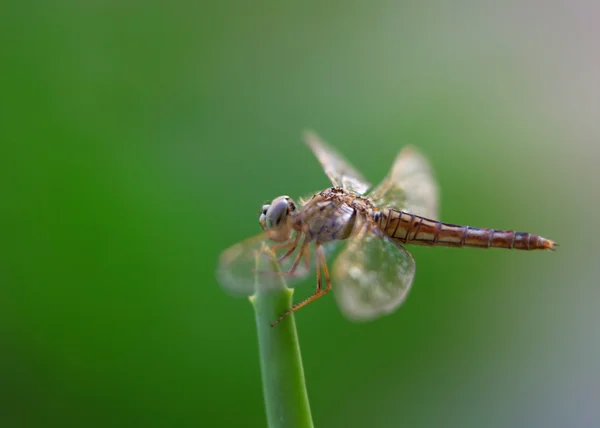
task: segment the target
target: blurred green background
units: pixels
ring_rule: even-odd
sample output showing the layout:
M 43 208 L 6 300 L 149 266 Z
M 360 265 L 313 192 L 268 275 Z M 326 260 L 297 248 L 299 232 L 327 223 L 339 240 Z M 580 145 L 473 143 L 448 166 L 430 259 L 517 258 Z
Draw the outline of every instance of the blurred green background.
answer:
M 589 2 L 460 2 L 109 2 L 4 2 L 0 8 L 2 76 L 0 80 L 0 184 L 2 192 L 0 254 L 0 425 L 4 427 L 214 427 L 265 427 L 254 318 L 248 301 L 229 297 L 215 281 L 217 255 L 228 246 L 259 231 L 258 216 L 261 203 L 283 193 L 296 197 L 329 186 L 325 175 L 300 139 L 303 129 L 314 128 L 374 182 L 383 178 L 401 146 L 414 143 L 430 158 L 441 186 L 443 221 L 533 232 L 561 243 L 557 253 L 413 248 L 418 273 L 409 298 L 400 310 L 375 322 L 357 325 L 343 319 L 331 295 L 300 311 L 296 316 L 314 420 L 317 427 L 596 427 L 600 425 L 599 265 L 596 239 L 600 202 L 600 106 L 599 5 Z M 296 300 L 312 292 L 312 279 L 294 295 Z

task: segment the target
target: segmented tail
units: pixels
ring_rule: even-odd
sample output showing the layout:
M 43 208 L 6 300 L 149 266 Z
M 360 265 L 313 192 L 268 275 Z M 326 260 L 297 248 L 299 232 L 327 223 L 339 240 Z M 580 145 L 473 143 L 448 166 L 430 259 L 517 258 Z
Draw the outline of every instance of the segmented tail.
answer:
M 496 248 L 527 250 L 543 249 L 553 251 L 558 244 L 541 236 L 529 233 L 464 226 L 444 223 L 405 212 L 387 208 L 373 213 L 372 218 L 385 234 L 407 244 L 436 246 L 434 245 L 457 247 Z

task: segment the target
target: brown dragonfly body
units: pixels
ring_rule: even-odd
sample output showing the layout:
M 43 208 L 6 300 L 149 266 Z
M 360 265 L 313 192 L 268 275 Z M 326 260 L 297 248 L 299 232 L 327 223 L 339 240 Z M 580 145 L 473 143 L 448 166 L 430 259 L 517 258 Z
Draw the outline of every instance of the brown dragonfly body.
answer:
M 288 315 L 332 290 L 332 277 L 336 282 L 336 295 L 339 307 L 348 318 L 361 321 L 372 319 L 391 312 L 404 301 L 413 282 L 416 268 L 415 260 L 403 245 L 413 245 L 531 250 L 554 250 L 557 244 L 551 240 L 529 233 L 456 225 L 438 221 L 438 190 L 429 161 L 414 148 L 407 147 L 400 151 L 386 178 L 374 188 L 348 161 L 314 134 L 308 133 L 304 139 L 319 161 L 334 187 L 323 190 L 297 206 L 289 196 L 282 196 L 263 206 L 259 221 L 263 230 L 262 234 L 237 244 L 223 252 L 220 259 L 218 273 L 224 287 L 233 293 L 248 295 L 277 286 L 273 273 L 264 272 L 258 267 L 275 262 L 281 266 L 282 274 L 289 278 L 288 284 L 306 275 L 311 269 L 310 246 L 314 246 L 317 285 L 314 295 L 294 305 L 272 324 L 276 324 Z M 338 256 L 331 275 L 327 266 L 326 249 L 340 242 L 348 242 Z M 249 279 L 258 272 L 266 273 L 257 281 Z
M 456 225 L 434 220 L 389 207 L 376 207 L 370 199 L 334 186 L 319 193 L 306 203 L 296 217 L 294 227 L 298 231 L 304 232 L 309 238 L 306 243 L 314 240 L 318 243 L 324 243 L 333 240 L 343 240 L 350 236 L 358 216 L 362 217 L 388 237 L 396 239 L 403 244 L 435 246 L 514 249 L 521 250 L 554 249 L 556 244 L 552 241 L 531 233 Z
M 487 248 L 498 248 L 524 250 L 554 249 L 555 243 L 538 235 L 522 232 L 517 232 L 510 230 L 499 230 L 487 228 L 477 228 L 440 222 L 398 210 L 388 208 L 374 213 L 373 218 L 377 223 L 378 227 L 387 235 L 400 241 L 405 244 L 436 246 Z

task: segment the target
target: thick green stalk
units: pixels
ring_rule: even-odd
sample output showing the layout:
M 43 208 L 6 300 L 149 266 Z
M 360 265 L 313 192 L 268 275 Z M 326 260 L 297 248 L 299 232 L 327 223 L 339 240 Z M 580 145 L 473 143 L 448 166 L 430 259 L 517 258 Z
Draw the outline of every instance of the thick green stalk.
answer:
M 313 424 L 305 382 L 299 343 L 293 314 L 288 316 L 272 328 L 270 323 L 274 321 L 291 306 L 293 290 L 289 289 L 282 276 L 280 285 L 276 290 L 261 291 L 258 273 L 256 277 L 257 285 L 255 295 L 250 298 L 255 310 L 258 334 L 261 370 L 265 403 L 268 423 L 269 428 L 312 428 Z M 274 263 L 274 271 L 279 272 L 278 266 Z

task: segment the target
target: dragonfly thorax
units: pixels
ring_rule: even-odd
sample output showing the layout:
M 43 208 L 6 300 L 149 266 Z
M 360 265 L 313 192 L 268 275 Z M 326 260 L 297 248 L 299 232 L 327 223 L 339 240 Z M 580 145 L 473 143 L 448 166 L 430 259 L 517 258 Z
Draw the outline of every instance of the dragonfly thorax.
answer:
M 306 235 L 308 240 L 323 243 L 336 240 L 342 240 L 347 238 L 350 234 L 354 226 L 357 215 L 360 214 L 354 203 L 356 196 L 336 188 L 331 188 L 323 191 L 312 198 L 304 205 L 296 216 L 296 223 L 299 227 Z

